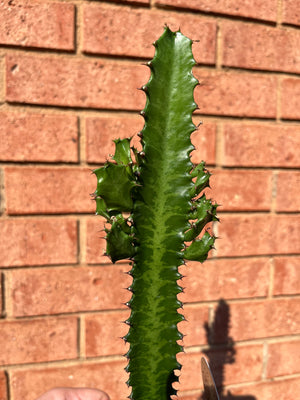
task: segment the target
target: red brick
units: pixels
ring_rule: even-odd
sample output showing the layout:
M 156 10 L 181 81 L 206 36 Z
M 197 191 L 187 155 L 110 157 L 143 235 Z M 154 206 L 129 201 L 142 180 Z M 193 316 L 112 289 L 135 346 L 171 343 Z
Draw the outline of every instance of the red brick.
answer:
M 83 387 L 98 388 L 108 393 L 111 400 L 115 400 L 124 399 L 128 396 L 130 392 L 125 382 L 129 379 L 123 368 L 128 364 L 125 360 L 117 360 L 115 361 L 106 361 L 89 364 L 85 362 L 83 363 L 58 367 L 12 370 L 11 373 L 11 391 L 12 395 L 15 399 L 19 398 L 25 400 L 30 400 L 35 399 L 48 390 L 54 387 Z
M 213 199 L 217 201 L 218 204 L 221 204 L 220 211 L 239 211 L 262 210 L 269 210 L 271 205 L 272 189 L 272 175 L 271 171 L 258 171 L 236 170 L 215 170 L 210 180 L 210 185 L 213 190 Z M 206 190 L 207 196 L 211 198 L 211 191 Z
M 137 136 L 133 136 L 143 128 L 144 120 L 138 115 L 131 117 L 87 117 L 85 120 L 85 127 L 87 139 L 86 150 L 86 157 L 88 162 L 93 163 L 104 163 L 108 158 L 108 156 L 114 153 L 114 146 L 113 139 L 120 138 L 133 137 L 132 144 L 140 149 L 139 139 Z M 192 162 L 197 163 L 204 160 L 209 164 L 215 164 L 215 158 L 216 124 L 207 122 L 192 134 L 192 141 L 196 148 L 192 155 Z M 196 124 L 200 122 L 199 117 L 194 119 Z
M 244 386 L 230 388 L 230 392 L 233 398 L 248 398 L 245 396 L 251 396 L 251 399 L 268 400 L 278 399 L 283 400 L 295 400 L 295 393 L 299 393 L 300 389 L 300 381 L 299 377 L 287 379 L 287 378 L 283 380 L 271 381 Z
M 129 63 L 120 65 L 116 62 L 65 59 L 10 55 L 7 58 L 7 87 L 6 100 L 13 102 L 98 108 L 142 109 L 145 102 L 145 95 L 136 89 L 148 80 L 149 72 L 146 67 Z M 274 117 L 276 113 L 276 78 L 254 74 L 213 72 L 196 70 L 195 73 L 203 84 L 195 89 L 195 96 L 200 108 L 201 113 L 206 114 L 231 115 L 261 117 Z
M 300 130 L 299 126 L 264 125 L 224 124 L 224 152 L 223 165 L 228 166 L 242 166 L 257 167 L 261 166 L 270 167 L 300 167 L 300 161 L 298 155 L 300 152 L 300 147 L 299 138 Z
M 231 318 L 230 328 L 228 334 L 236 341 L 248 340 L 262 338 L 288 335 L 299 334 L 300 324 L 300 318 L 298 310 L 300 305 L 300 300 L 296 298 L 294 299 L 276 299 L 261 301 L 245 302 L 233 303 L 229 305 Z
M 104 230 L 105 222 L 104 218 L 97 216 L 86 221 L 86 254 L 85 261 L 89 264 L 107 264 L 111 263 L 109 257 L 104 255 L 106 250 L 105 234 Z
M 125 7 L 109 6 L 101 4 L 86 4 L 84 8 L 84 28 L 83 49 L 86 53 L 125 55 L 127 56 L 151 58 L 154 56 L 154 48 L 151 44 L 163 33 L 163 27 L 166 22 L 166 13 L 158 10 L 140 9 L 134 9 Z M 168 26 L 173 30 L 178 30 L 180 26 L 181 32 L 192 39 L 200 39 L 199 32 L 201 32 L 201 40 L 194 43 L 193 48 L 194 57 L 198 63 L 211 64 L 215 64 L 216 30 L 216 21 L 207 20 L 200 16 L 182 13 L 181 14 L 168 12 L 167 17 Z
M 192 142 L 195 147 L 195 151 L 192 152 L 191 157 L 191 161 L 196 164 L 201 162 L 203 160 L 208 164 L 215 164 L 216 160 L 216 135 L 217 135 L 216 131 L 217 129 L 216 124 L 204 121 L 203 125 L 200 126 L 199 129 L 192 133 L 191 138 Z M 199 124 L 200 120 L 197 118 L 195 118 L 195 124 Z
M 300 372 L 300 340 L 291 340 L 289 341 L 270 343 L 268 345 L 267 372 L 267 377 L 272 377 L 286 375 L 290 375 L 295 374 Z M 293 355 L 288 357 L 287 355 Z
M 207 344 L 207 336 L 206 332 L 205 327 L 208 322 L 209 314 L 208 306 L 199 306 L 195 307 L 188 305 L 184 305 L 182 312 L 186 320 L 179 323 L 178 326 L 179 331 L 184 335 L 185 335 L 182 342 L 185 348 L 191 346 L 197 346 Z
M 269 283 L 269 276 L 270 262 L 268 258 L 253 258 L 251 259 L 240 259 L 230 260 L 214 259 L 208 260 L 203 264 L 196 262 L 188 262 L 187 267 L 181 267 L 181 271 L 184 276 L 181 284 L 185 289 L 184 293 L 179 296 L 182 301 L 188 303 L 217 300 L 221 298 L 226 299 L 234 299 L 256 297 L 263 297 L 267 295 Z M 256 279 L 256 285 L 250 284 Z M 216 242 L 216 247 L 218 247 L 218 243 L 221 239 Z
M 102 313 L 98 315 L 87 315 L 85 318 L 85 335 L 86 357 L 93 357 L 109 355 L 123 355 L 128 351 L 129 347 L 127 346 L 122 338 L 128 331 L 128 326 L 124 322 L 130 315 L 130 310 L 123 310 L 125 311 L 110 313 Z
M 283 79 L 282 84 L 281 107 L 281 113 L 283 118 L 290 119 L 300 119 L 300 111 L 299 107 L 300 97 L 300 79 L 291 78 Z
M 0 4 L 0 43 L 6 45 L 55 49 L 64 50 L 74 50 L 74 37 L 75 13 L 73 4 L 48 2 L 43 4 L 39 2 L 31 0 L 18 0 L 18 2 L 2 1 Z
M 7 64 L 6 89 L 6 100 L 11 102 L 65 106 L 70 107 L 97 108 L 120 109 L 143 109 L 145 102 L 145 94 L 137 89 L 147 82 L 149 77 L 149 69 L 141 64 L 112 62 L 86 59 L 76 59 L 71 58 L 27 56 L 12 54 L 6 57 Z
M 3 304 L 2 304 L 4 293 L 1 291 L 5 289 L 2 287 L 3 283 L 3 275 L 4 274 L 0 273 L 0 318 L 1 318 L 3 311 Z M 1 400 L 1 396 L 0 395 L 0 400 Z M 1 393 L 1 389 L 0 391 Z
M 136 135 L 143 127 L 144 121 L 138 114 L 133 117 L 122 116 L 108 117 L 87 117 L 85 120 L 85 128 L 87 140 L 86 141 L 86 157 L 88 162 L 93 163 L 103 163 L 108 159 L 110 155 L 114 154 L 114 145 L 113 140 L 119 138 L 126 138 L 133 137 L 132 144 L 138 147 L 139 143 L 139 139 Z
M 76 358 L 77 356 L 77 318 L 50 318 L 37 320 L 23 321 L 6 321 L 4 320 L 0 322 L 0 334 L 1 348 L 0 361 L 1 365 L 18 364 L 28 363 L 35 362 L 33 363 Z
M 245 17 L 270 21 L 276 21 L 277 15 L 277 5 L 276 0 L 229 0 L 225 1 L 213 0 L 155 0 L 156 4 L 161 5 L 165 5 L 178 8 L 188 8 L 201 11 L 208 13 L 218 13 L 241 17 Z
M 261 376 L 262 370 L 263 346 L 259 344 L 260 345 L 245 345 L 236 347 L 235 360 L 232 364 L 229 363 L 224 365 L 224 360 L 226 353 L 228 354 L 225 349 L 213 350 L 209 350 L 207 355 L 205 355 L 209 361 L 216 379 L 216 383 L 219 384 L 221 379 L 222 368 L 224 368 L 223 375 L 223 383 L 228 384 L 238 383 L 259 380 Z M 202 387 L 202 382 L 200 378 L 201 374 L 201 357 L 205 354 L 201 353 L 188 353 L 184 354 L 180 353 L 177 358 L 183 365 L 182 370 L 182 374 L 180 377 L 180 384 L 175 386 L 181 390 L 190 390 L 197 389 Z
M 63 263 L 76 263 L 77 259 L 77 232 L 76 221 L 72 220 L 66 220 L 59 218 L 49 218 L 34 219 L 20 218 L 18 219 L 5 219 L 0 221 L 0 264 L 2 267 L 34 265 L 60 264 Z
M 277 179 L 277 186 L 276 209 L 278 211 L 286 211 L 291 212 L 296 211 L 300 211 L 300 198 L 299 194 L 300 178 L 300 172 L 294 171 L 288 172 L 279 172 Z
M 221 26 L 223 37 L 223 65 L 232 67 L 278 71 L 284 71 L 298 73 L 300 72 L 300 52 L 299 48 L 300 32 L 290 29 L 281 29 L 251 24 L 223 21 Z
M 282 4 L 283 9 L 282 12 L 282 22 L 284 23 L 296 25 L 300 25 L 300 13 L 299 4 L 297 0 L 284 0 Z
M 129 4 L 133 3 L 147 5 L 150 3 L 150 0 L 118 0 L 118 4 L 120 1 L 120 3 Z M 114 4 L 115 0 L 107 0 L 109 2 L 113 2 Z
M 275 259 L 275 265 L 274 284 L 273 295 L 285 295 L 300 294 L 300 267 L 299 269 L 300 261 L 300 257 L 279 257 Z
M 300 242 L 294 239 L 300 237 L 300 216 L 258 214 L 256 215 L 221 215 L 221 224 L 218 224 L 218 233 L 219 239 L 216 244 L 218 256 L 236 256 L 255 255 L 300 253 Z
M 4 371 L 0 371 L 0 400 L 7 400 L 7 383 L 6 376 Z
M 14 316 L 41 315 L 85 311 L 107 310 L 125 308 L 124 303 L 130 300 L 131 294 L 125 288 L 129 286 L 131 282 L 131 278 L 124 272 L 128 271 L 128 266 L 120 265 L 103 267 L 87 267 L 81 268 L 67 267 L 34 269 L 30 270 L 12 270 L 10 277 L 10 285 L 7 296 L 12 303 L 12 312 Z
M 75 116 L 56 114 L 28 114 L 22 113 L 0 112 L 1 125 L 0 138 L 2 150 L 0 154 L 0 160 L 5 161 L 30 161 L 53 162 L 74 162 L 78 161 L 78 143 L 77 120 Z
M 201 84 L 195 88 L 195 100 L 199 107 L 199 113 L 204 114 L 235 116 L 246 116 L 251 117 L 274 118 L 276 115 L 276 77 L 256 74 L 238 73 L 230 71 L 226 72 L 211 71 L 207 71 L 200 69 L 195 69 L 194 74 Z
M 63 167 L 59 168 L 37 167 L 7 167 L 5 171 L 6 204 L 8 214 L 20 214 L 73 213 L 79 212 L 81 213 L 94 212 L 95 208 L 95 204 L 90 195 L 95 191 L 97 182 L 95 175 L 91 174 L 91 170 L 84 168 L 67 168 Z
M 5 58 L 2 56 L 0 59 L 0 74 L 2 78 L 1 77 L 0 84 L 0 104 L 3 104 L 5 101 L 5 82 L 3 77 L 5 76 Z

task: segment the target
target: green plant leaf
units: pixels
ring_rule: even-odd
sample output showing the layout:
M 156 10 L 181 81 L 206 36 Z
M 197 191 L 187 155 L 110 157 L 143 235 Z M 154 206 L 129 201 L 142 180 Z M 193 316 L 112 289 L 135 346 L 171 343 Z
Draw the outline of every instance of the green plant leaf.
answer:
M 130 150 L 130 143 L 131 139 L 130 138 L 126 138 L 124 139 L 118 139 L 114 140 L 115 146 L 115 153 L 113 157 L 117 164 L 121 164 L 128 165 L 132 163 L 131 155 Z
M 190 246 L 185 249 L 184 253 L 184 257 L 186 260 L 197 261 L 198 261 L 202 263 L 207 259 L 209 250 L 211 250 L 213 247 L 215 241 L 215 237 L 211 236 L 208 232 L 205 232 L 203 236 L 200 240 L 196 240 L 192 242 Z
M 132 189 L 136 184 L 131 176 L 127 173 L 127 166 L 123 165 L 118 165 L 110 163 L 107 163 L 104 167 L 94 170 L 97 178 L 97 188 L 94 194 L 96 197 L 101 196 L 105 202 L 108 212 L 116 210 L 122 212 L 131 211 L 133 206 L 132 196 L 131 193 Z
M 125 219 L 119 215 L 118 218 L 113 218 L 112 226 L 111 227 L 107 234 L 106 241 L 107 239 L 107 248 L 106 253 L 111 259 L 113 263 L 119 260 L 131 258 L 135 255 L 135 249 L 133 246 L 133 237 L 130 233 L 130 227 L 126 223 Z
M 191 193 L 192 197 L 197 196 L 203 190 L 207 187 L 209 187 L 209 181 L 211 174 L 206 170 L 205 166 L 205 162 L 202 161 L 202 162 L 197 165 L 193 170 L 190 175 L 194 178 L 196 177 L 193 188 Z
M 196 219 L 196 221 L 192 223 L 191 228 L 185 233 L 184 240 L 187 241 L 191 241 L 195 239 L 199 235 L 206 225 L 208 223 L 212 221 L 219 221 L 216 215 L 216 211 L 217 205 L 213 204 L 211 200 L 206 198 L 204 193 L 200 198 L 196 200 L 193 204 L 194 211 L 191 213 L 190 218 L 192 219 Z
M 108 220 L 110 220 L 110 216 L 108 212 L 107 211 L 107 207 L 105 202 L 102 198 L 98 197 L 95 198 L 96 204 L 96 215 L 100 215 L 104 217 Z

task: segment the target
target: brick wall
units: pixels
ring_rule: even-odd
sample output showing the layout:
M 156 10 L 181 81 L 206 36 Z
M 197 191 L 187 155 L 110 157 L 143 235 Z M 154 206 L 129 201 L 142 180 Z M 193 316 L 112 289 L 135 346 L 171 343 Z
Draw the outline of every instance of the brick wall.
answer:
M 222 204 L 220 211 L 221 223 L 215 228 L 219 238 L 213 256 L 203 265 L 192 263 L 184 270 L 186 291 L 182 296 L 188 321 L 181 324 L 186 351 L 180 358 L 183 363 L 180 395 L 186 400 L 197 400 L 201 394 L 200 355 L 205 352 L 211 362 L 224 399 L 252 400 L 295 399 L 300 390 L 300 295 L 300 218 L 299 211 L 300 157 L 300 14 L 298 0 L 135 0 L 118 2 L 73 0 L 1 0 L 0 5 L 0 92 L 1 146 L 0 295 L 0 400 L 32 400 L 51 387 L 60 385 L 97 387 L 107 391 L 113 400 L 124 399 L 127 395 L 124 352 L 127 348 L 119 337 L 126 333 L 125 321 L 128 311 L 122 304 L 128 300 L 130 293 L 123 289 L 130 284 L 127 264 L 110 265 L 103 253 L 104 245 L 102 218 L 93 216 L 94 206 L 88 195 L 95 189 L 95 178 L 89 171 L 102 164 L 112 149 L 111 139 L 134 135 L 144 123 L 138 112 L 144 105 L 144 94 L 136 89 L 147 82 L 149 71 L 141 63 L 153 56 L 152 41 L 159 37 L 165 23 L 194 39 L 194 55 L 199 64 L 193 72 L 202 84 L 194 91 L 199 108 L 194 122 L 201 120 L 205 123 L 192 138 L 199 151 L 192 156 L 195 162 L 205 159 L 213 173 L 210 196 Z

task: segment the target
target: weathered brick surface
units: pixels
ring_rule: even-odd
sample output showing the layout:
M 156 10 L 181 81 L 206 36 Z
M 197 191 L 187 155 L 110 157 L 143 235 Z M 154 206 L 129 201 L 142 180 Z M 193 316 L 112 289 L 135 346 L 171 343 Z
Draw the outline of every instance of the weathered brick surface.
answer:
M 6 57 L 7 70 L 6 81 L 6 101 L 33 104 L 54 105 L 71 107 L 120 109 L 131 110 L 138 110 L 143 108 L 145 103 L 145 96 L 143 92 L 137 89 L 147 82 L 149 77 L 148 68 L 139 64 L 110 62 L 106 61 L 75 59 L 71 58 L 26 56 L 11 54 Z
M 3 290 L 4 288 L 2 287 L 3 277 L 2 273 L 0 273 L 0 317 L 2 316 L 3 308 L 3 304 L 4 290 Z
M 42 315 L 84 311 L 117 309 L 124 308 L 124 303 L 130 300 L 131 294 L 125 289 L 130 285 L 131 280 L 128 274 L 124 274 L 128 270 L 128 266 L 120 265 L 114 265 L 116 266 L 75 268 L 69 267 L 47 268 L 28 270 L 15 270 L 11 272 L 10 277 L 11 286 L 8 290 L 8 295 L 12 305 L 12 312 L 14 316 Z M 106 291 L 109 286 L 110 290 Z
M 252 125 L 248 124 L 224 124 L 224 154 L 223 162 L 225 166 L 274 167 L 300 167 L 300 161 L 298 155 L 300 151 L 300 144 L 299 140 L 300 130 L 299 126 Z
M 136 89 L 148 80 L 149 72 L 145 67 L 128 63 L 121 66 L 115 62 L 65 59 L 9 55 L 7 59 L 7 86 L 6 97 L 7 101 L 13 102 L 80 107 L 122 109 L 142 109 L 145 102 L 145 95 Z M 257 74 L 225 73 L 195 70 L 195 75 L 199 80 L 202 86 L 195 88 L 195 97 L 202 114 L 210 114 L 266 117 L 273 118 L 276 114 L 276 78 Z M 36 76 L 34 81 L 30 80 L 29 76 Z
M 30 219 L 22 218 L 20 219 L 4 219 L 0 221 L 0 266 L 5 267 L 54 264 L 71 263 L 76 263 L 77 259 L 77 229 L 75 220 L 66 220 L 59 218 L 47 219 L 43 218 L 37 219 Z
M 95 175 L 91 174 L 91 170 L 84 168 L 54 168 L 10 167 L 5 169 L 6 206 L 8 214 L 36 214 L 90 212 L 94 212 L 95 205 L 90 195 L 95 191 L 97 181 Z
M 0 104 L 3 104 L 5 100 L 5 84 L 4 80 L 5 70 L 5 60 L 3 56 L 1 56 L 0 59 L 0 73 L 1 77 L 0 84 Z
M 6 376 L 4 371 L 0 371 L 0 400 L 7 400 L 7 381 Z
M 113 265 L 105 254 L 104 218 L 91 216 L 96 206 L 88 195 L 95 190 L 96 180 L 90 170 L 104 163 L 114 151 L 113 139 L 133 136 L 143 128 L 144 120 L 136 112 L 144 107 L 146 98 L 140 87 L 149 80 L 150 70 L 139 61 L 150 59 L 154 53 L 153 41 L 158 38 L 165 23 L 194 39 L 193 50 L 198 64 L 192 71 L 201 83 L 195 90 L 195 100 L 200 107 L 193 119 L 196 125 L 203 119 L 204 124 L 191 136 L 197 150 L 190 154 L 193 164 L 205 160 L 213 174 L 207 195 L 219 203 L 220 223 L 210 224 L 219 239 L 205 264 L 190 262 L 181 266 L 183 293 L 179 295 L 185 320 L 178 324 L 186 351 L 181 357 L 183 361 L 180 396 L 188 400 L 201 399 L 200 357 L 202 349 L 211 364 L 217 381 L 224 389 L 220 397 L 263 400 L 293 400 L 300 390 L 299 351 L 300 330 L 299 309 L 299 232 L 300 104 L 299 6 L 296 0 L 108 0 L 103 2 L 78 0 L 5 0 L 0 3 L 0 164 L 0 311 L 0 400 L 34 399 L 53 386 L 94 387 L 108 391 L 111 400 L 125 399 L 130 392 L 125 383 L 128 377 L 123 369 L 127 363 L 121 356 L 129 347 L 119 338 L 127 332 L 128 326 L 121 323 L 130 313 L 124 304 L 132 295 L 126 289 L 131 283 L 128 261 L 122 260 Z M 136 135 L 131 144 L 140 145 Z
M 259 344 L 260 345 L 247 345 L 236 347 L 235 362 L 232 364 L 224 364 L 224 359 L 226 352 L 225 348 L 214 351 L 209 351 L 207 355 L 212 366 L 216 380 L 219 384 L 221 376 L 222 368 L 224 366 L 224 377 L 223 384 L 231 384 L 239 382 L 256 381 L 260 379 L 262 371 L 263 346 Z M 199 380 L 201 357 L 205 354 L 197 353 L 190 353 L 184 354 L 182 353 L 178 355 L 178 360 L 183 363 L 182 374 L 180 377 L 180 390 L 189 390 L 202 388 L 202 383 L 200 378 Z M 178 384 L 175 385 L 179 388 Z
M 199 69 L 195 69 L 194 74 L 201 84 L 195 88 L 195 99 L 199 107 L 200 114 L 207 114 L 233 116 L 242 116 L 268 118 L 274 118 L 276 115 L 276 78 L 271 76 L 267 76 L 256 74 L 251 74 L 231 72 L 206 71 Z
M 290 340 L 288 341 L 279 342 L 273 343 L 269 343 L 268 346 L 267 371 L 267 377 L 271 377 L 296 374 L 300 372 L 300 340 Z M 289 357 L 285 356 L 288 354 L 292 356 Z
M 8 112 L 0 112 L 1 125 L 0 136 L 1 146 L 0 161 L 31 162 L 37 161 L 48 162 L 76 162 L 78 159 L 78 145 L 77 118 L 73 115 L 49 114 L 26 113 Z
M 11 388 L 12 395 L 16 398 L 21 398 L 25 400 L 30 400 L 38 397 L 46 391 L 54 387 L 83 387 L 98 388 L 109 393 L 111 400 L 125 399 L 130 393 L 125 383 L 128 377 L 124 369 L 127 363 L 123 361 L 107 361 L 95 363 L 82 363 L 73 365 L 35 369 L 16 370 L 12 371 Z
M 233 303 L 229 301 L 225 303 L 226 308 L 221 306 L 220 302 L 214 306 L 215 312 L 213 318 L 213 323 L 208 325 L 211 330 L 211 338 L 214 344 L 222 344 L 227 343 L 230 337 L 235 342 L 256 339 L 270 338 L 279 336 L 292 335 L 297 335 L 299 330 L 300 322 L 299 316 L 297 310 L 299 306 L 299 299 L 273 299 L 275 300 L 244 301 Z M 186 324 L 187 333 L 191 332 L 191 337 L 188 335 L 183 339 L 188 341 L 188 345 L 198 345 L 202 344 L 207 340 L 206 335 L 201 337 L 200 335 L 209 321 L 204 318 L 197 317 L 197 314 L 203 315 L 204 305 L 195 305 L 191 306 L 186 304 L 187 315 L 192 317 L 186 322 L 182 323 L 182 327 Z
M 184 336 L 182 343 L 183 347 L 196 346 L 207 344 L 207 336 L 205 327 L 208 322 L 209 318 L 209 313 L 208 306 L 198 306 L 195 308 L 189 305 L 185 305 L 181 311 L 185 318 L 186 319 L 178 324 L 178 329 Z
M 282 80 L 282 85 L 281 108 L 281 113 L 283 118 L 290 119 L 300 119 L 299 100 L 300 102 L 300 79 L 294 78 L 287 78 Z
M 205 160 L 206 164 L 215 164 L 216 160 L 216 143 L 217 127 L 215 123 L 207 122 L 209 121 L 204 121 L 202 125 L 191 135 L 191 139 L 192 143 L 195 147 L 195 149 L 191 155 L 191 161 L 196 164 L 201 162 L 201 161 Z M 203 121 L 196 118 L 194 122 L 197 125 Z
M 197 10 L 209 13 L 219 13 L 228 15 L 273 21 L 276 21 L 277 13 L 277 4 L 275 0 L 254 0 L 256 1 L 248 0 L 229 0 L 221 2 L 217 0 L 155 0 L 156 3 L 162 5 L 166 5 L 174 7 L 191 8 L 189 9 Z
M 229 304 L 230 320 L 230 324 L 229 335 L 236 341 L 246 340 L 258 338 L 271 337 L 298 334 L 300 326 L 300 317 L 298 311 L 300 305 L 300 301 L 298 298 L 292 299 L 280 299 L 264 301 L 242 302 Z
M 300 253 L 300 242 L 292 239 L 300 236 L 299 225 L 300 220 L 299 216 L 285 215 L 264 215 L 260 214 L 254 215 L 248 215 L 221 215 L 222 222 L 218 228 L 218 235 L 220 238 L 217 243 L 217 252 L 218 256 L 236 256 L 274 254 L 279 254 Z
M 1 348 L 0 361 L 1 365 L 43 362 L 76 358 L 77 356 L 77 319 L 73 317 L 66 318 L 51 318 L 28 321 L 0 321 L 0 336 Z
M 120 138 L 133 137 L 132 144 L 141 151 L 140 139 L 135 135 L 144 127 L 144 121 L 140 116 L 136 115 L 133 117 L 124 117 L 120 116 L 112 117 L 87 117 L 85 120 L 85 130 L 87 138 L 86 149 L 86 158 L 89 163 L 103 163 L 108 159 L 108 155 L 114 154 L 114 146 L 113 139 Z M 215 158 L 216 125 L 206 121 L 198 130 L 193 133 L 191 139 L 196 149 L 192 154 L 192 162 L 198 163 L 205 159 L 207 164 L 215 164 Z M 195 125 L 201 121 L 196 116 Z
M 300 199 L 299 195 L 300 177 L 300 171 L 294 171 L 292 172 L 279 172 L 277 179 L 277 191 L 276 202 L 277 200 L 276 209 L 277 211 L 288 212 L 295 212 L 300 211 Z M 300 139 L 299 142 L 300 145 Z
M 207 261 L 203 264 L 195 262 L 188 262 L 186 267 L 181 267 L 181 271 L 184 276 L 181 283 L 185 290 L 179 297 L 183 302 L 193 303 L 193 302 L 217 300 L 221 298 L 225 299 L 259 297 L 263 297 L 267 295 L 268 289 L 268 279 L 270 266 L 270 262 L 268 258 L 254 258 L 252 259 L 237 259 L 233 260 L 213 259 Z M 223 239 L 216 240 L 216 249 L 219 243 Z M 248 284 L 255 280 L 255 285 Z
M 207 197 L 213 197 L 221 205 L 219 209 L 221 211 L 240 211 L 263 210 L 269 210 L 271 205 L 272 175 L 271 171 L 263 171 L 225 170 L 214 170 L 210 182 L 210 184 L 214 191 L 206 190 Z
M 150 4 L 150 0 L 119 0 L 118 2 L 126 4 L 132 4 L 137 5 L 135 4 L 140 5 L 138 4 L 144 5 L 148 5 Z M 116 3 L 115 2 L 115 0 L 108 0 L 108 2 Z
M 282 4 L 282 22 L 284 23 L 296 25 L 300 25 L 300 13 L 299 4 L 297 0 L 284 0 Z
M 41 3 L 34 0 L 22 0 L 17 2 L 5 0 L 0 2 L 0 44 L 16 46 L 45 48 L 63 50 L 74 50 L 74 36 L 75 12 L 73 4 L 49 2 Z
M 274 295 L 289 295 L 298 294 L 300 290 L 300 267 L 299 269 L 300 261 L 300 257 L 279 257 L 275 259 L 274 285 L 273 291 Z
M 125 310 L 120 312 L 106 313 L 102 313 L 98 315 L 87 315 L 85 318 L 85 339 L 86 357 L 93 357 L 116 354 L 122 355 L 126 353 L 129 348 L 122 338 L 128 331 L 128 325 L 123 322 L 130 316 L 130 310 Z
M 255 398 L 260 400 L 271 400 L 277 398 L 288 400 L 293 400 L 295 396 L 295 391 L 299 393 L 300 387 L 300 380 L 298 376 L 294 378 L 287 378 L 283 380 L 271 381 L 244 386 L 234 388 L 230 388 L 231 394 L 235 397 L 240 397 L 247 396 L 251 395 L 251 398 Z
M 84 37 L 83 50 L 88 53 L 109 54 L 123 55 L 137 57 L 153 58 L 154 54 L 154 48 L 152 44 L 163 32 L 163 27 L 166 22 L 166 16 L 165 12 L 154 10 L 150 10 L 114 7 L 110 7 L 100 4 L 87 4 L 84 8 Z M 202 18 L 196 15 L 172 13 L 169 11 L 167 19 L 168 26 L 173 30 L 178 30 L 180 26 L 181 32 L 193 40 L 200 39 L 199 32 L 201 32 L 201 41 L 194 43 L 193 48 L 194 57 L 198 63 L 211 64 L 215 64 L 216 30 L 216 21 L 208 20 Z
M 90 218 L 85 221 L 86 237 L 86 252 L 85 261 L 89 264 L 110 264 L 110 259 L 105 255 L 106 247 L 104 227 L 105 227 L 104 218 L 97 216 L 98 217 Z
M 108 117 L 87 117 L 85 120 L 86 144 L 86 158 L 89 163 L 104 163 L 110 155 L 114 154 L 114 148 L 115 148 L 113 140 L 119 138 L 126 138 L 133 137 L 132 142 L 130 142 L 141 150 L 141 146 L 138 146 L 139 138 L 136 134 L 143 128 L 144 122 L 143 118 L 137 114 L 132 117 L 122 116 Z
M 223 21 L 221 27 L 223 38 L 223 65 L 241 68 L 258 69 L 274 71 L 284 71 L 298 73 L 300 72 L 300 50 L 299 48 L 300 32 L 292 29 L 280 29 L 271 27 L 259 26 L 256 24 L 237 23 L 236 21 Z

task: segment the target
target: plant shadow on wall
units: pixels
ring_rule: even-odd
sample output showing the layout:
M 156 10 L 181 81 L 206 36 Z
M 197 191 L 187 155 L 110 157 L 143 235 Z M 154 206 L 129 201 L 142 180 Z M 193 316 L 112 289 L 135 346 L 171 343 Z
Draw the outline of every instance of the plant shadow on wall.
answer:
M 207 358 L 213 373 L 220 398 L 220 400 L 256 400 L 256 398 L 250 394 L 249 395 L 237 396 L 231 394 L 229 390 L 225 393 L 224 383 L 225 379 L 225 364 L 234 364 L 236 351 L 234 346 L 234 342 L 233 338 L 229 337 L 230 319 L 230 309 L 225 300 L 220 299 L 215 314 L 214 320 L 210 328 L 206 322 L 204 325 L 209 346 L 207 350 L 203 351 Z M 207 400 L 203 397 L 201 397 L 202 400 Z

